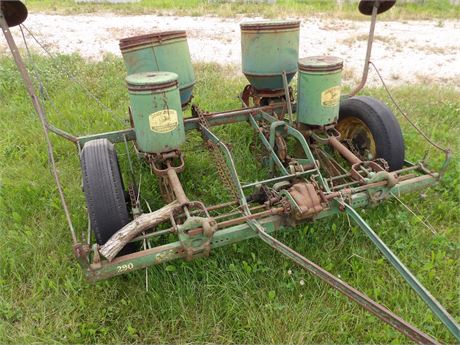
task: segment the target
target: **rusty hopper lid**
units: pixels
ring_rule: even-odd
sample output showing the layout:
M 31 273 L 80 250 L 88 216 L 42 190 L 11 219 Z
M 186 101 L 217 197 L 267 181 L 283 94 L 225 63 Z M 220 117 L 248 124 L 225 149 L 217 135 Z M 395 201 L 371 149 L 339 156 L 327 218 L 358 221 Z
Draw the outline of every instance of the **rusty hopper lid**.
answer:
M 337 57 L 331 56 L 314 56 L 308 57 L 303 58 L 298 61 L 298 66 L 300 71 L 322 72 L 326 72 L 335 71 L 342 69 L 343 65 L 343 60 Z
M 28 11 L 25 5 L 21 1 L 17 0 L 11 0 L 7 1 L 0 1 L 0 9 L 9 27 L 13 27 L 18 25 L 25 21 L 28 15 Z
M 273 21 L 267 21 L 258 21 L 246 22 L 240 23 L 241 30 L 248 31 L 254 31 L 275 30 L 296 29 L 300 28 L 300 20 L 286 21 L 277 20 Z
M 174 73 L 170 72 L 163 72 L 150 72 L 138 73 L 127 76 L 126 79 L 129 91 L 149 91 L 164 90 L 178 85 L 178 75 Z
M 146 44 L 159 43 L 179 38 L 187 38 L 186 31 L 182 30 L 177 30 L 175 31 L 170 31 L 158 32 L 137 36 L 130 37 L 126 38 L 122 38 L 119 42 L 119 46 L 122 51 L 127 49 L 136 47 L 141 46 Z
M 358 7 L 360 12 L 365 15 L 371 15 L 374 6 L 378 1 L 378 5 L 377 14 L 380 14 L 387 11 L 388 10 L 396 3 L 396 0 L 361 0 L 359 3 L 359 7 Z

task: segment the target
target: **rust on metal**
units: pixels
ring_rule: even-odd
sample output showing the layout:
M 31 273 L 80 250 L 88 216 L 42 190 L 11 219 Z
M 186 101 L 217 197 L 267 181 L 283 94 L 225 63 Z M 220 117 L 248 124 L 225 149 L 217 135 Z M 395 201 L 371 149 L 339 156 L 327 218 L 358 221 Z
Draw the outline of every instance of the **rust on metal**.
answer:
M 414 341 L 420 344 L 439 344 L 436 340 L 410 324 L 386 308 L 371 299 L 367 296 L 333 275 L 321 267 L 303 256 L 265 232 L 261 226 L 258 226 L 257 229 L 259 237 L 270 246 L 281 253 L 287 256 L 299 265 L 314 275 L 318 277 L 335 289 L 357 303 L 377 317 Z
M 300 21 L 256 21 L 252 22 L 244 22 L 240 24 L 241 31 L 266 31 L 281 30 L 300 29 Z
M 168 88 L 177 86 L 178 85 L 178 81 L 177 80 L 173 80 L 171 81 L 159 84 L 150 84 L 138 85 L 128 84 L 128 90 L 136 92 L 137 91 L 151 91 L 164 90 Z M 147 76 L 151 77 L 155 77 L 156 72 L 152 72 Z
M 237 218 L 217 223 L 218 229 L 224 229 L 228 227 L 245 223 L 249 220 L 255 220 L 264 218 L 268 216 L 285 214 L 285 207 L 275 207 L 265 211 L 253 214 L 249 216 L 244 216 Z M 201 228 L 197 228 L 189 231 L 190 235 L 195 235 L 202 232 L 204 230 Z
M 295 215 L 299 219 L 303 219 L 309 217 L 318 213 L 322 211 L 323 207 L 321 204 L 321 199 L 314 186 L 312 183 L 300 182 L 293 185 L 288 191 L 299 207 L 300 212 Z
M 189 201 L 184 191 L 177 174 L 176 170 L 171 166 L 169 162 L 167 162 L 168 167 L 167 170 L 167 175 L 169 179 L 169 183 L 176 197 L 176 198 L 180 204 L 184 204 L 188 202 Z
M 0 23 L 42 124 L 46 139 L 55 178 L 74 242 L 73 251 L 89 280 L 95 281 L 177 258 L 191 259 L 210 254 L 211 248 L 258 236 L 266 243 L 330 285 L 415 342 L 435 345 L 436 341 L 379 304 L 268 234 L 283 227 L 292 227 L 311 219 L 318 219 L 347 210 L 357 224 L 376 242 L 371 229 L 352 207 L 361 207 L 378 202 L 391 194 L 424 188 L 437 180 L 439 173 L 428 171 L 421 162 L 416 165 L 406 162 L 406 168 L 389 173 L 388 164 L 383 160 L 363 161 L 341 142 L 334 123 L 293 127 L 292 121 L 281 123 L 286 133 L 279 133 L 275 130 L 286 117 L 286 105 L 291 116 L 292 91 L 288 87 L 286 72 L 282 67 L 284 90 L 277 90 L 279 83 L 265 91 L 263 83 L 245 88 L 241 97 L 247 108 L 251 97 L 256 107 L 217 113 L 202 112 L 196 105 L 192 107 L 192 118 L 184 120 L 185 129 L 198 129 L 211 152 L 217 172 L 234 200 L 223 204 L 207 207 L 200 201 L 189 201 L 178 176 L 185 164 L 181 151 L 168 147 L 161 153 L 150 154 L 138 152 L 150 165 L 152 172 L 159 177 L 160 189 L 165 200 L 175 201 L 154 212 L 142 214 L 135 185 L 128 185 L 133 220 L 121 229 L 115 229 L 114 236 L 123 237 L 123 244 L 162 235 L 178 236 L 178 241 L 148 249 L 144 246 L 143 250 L 113 259 L 104 253 L 104 246 L 80 244 L 74 232 L 55 165 L 48 129 L 70 140 L 75 139 L 61 130 L 48 126 L 45 115 L 7 25 L 19 25 L 28 14 L 20 1 L 0 1 L 2 13 Z M 207 128 L 212 126 L 249 120 L 270 152 L 270 159 L 276 159 L 279 174 L 262 181 L 250 182 L 242 186 L 230 152 L 224 143 Z M 399 260 L 379 241 L 377 246 L 397 269 L 415 290 L 457 338 L 459 328 L 450 316 L 431 295 L 419 293 L 423 288 Z M 169 31 L 121 39 L 120 44 L 121 51 L 151 44 L 186 39 L 186 31 Z M 255 37 L 260 33 L 290 34 L 301 26 L 299 21 L 241 23 L 241 29 Z M 311 72 L 331 72 L 343 68 L 342 60 L 332 57 L 314 57 L 297 63 L 300 70 Z M 393 6 L 395 1 L 383 0 L 360 1 L 360 12 L 373 15 L 366 59 L 368 65 L 376 15 Z M 149 85 L 129 85 L 128 91 L 153 91 L 177 86 L 177 80 L 161 80 L 161 84 Z M 285 135 L 293 135 L 303 146 L 302 158 L 290 157 Z M 125 131 L 97 134 L 120 143 L 122 137 L 126 141 Z M 324 148 L 330 147 L 346 159 L 337 162 Z M 261 79 L 279 74 L 257 74 Z M 367 73 L 366 68 L 359 88 L 366 81 Z M 253 188 L 252 194 L 245 194 L 243 188 Z M 297 71 L 296 60 L 288 72 Z M 212 210 L 219 210 L 213 218 L 208 212 Z M 269 40 L 267 46 L 281 47 Z M 278 59 L 264 56 L 269 63 Z M 318 158 L 322 163 L 324 170 L 319 169 Z M 262 60 L 254 58 L 256 66 Z M 129 232 L 127 226 L 139 232 Z M 83 143 L 82 138 L 78 138 L 78 144 Z M 154 228 L 161 224 L 160 230 Z M 271 131 L 265 129 L 270 125 Z
M 299 60 L 298 65 L 299 70 L 309 72 L 331 72 L 343 69 L 343 60 L 339 58 L 332 56 L 314 56 L 306 58 Z
M 354 164 L 358 164 L 363 162 L 352 152 L 344 145 L 334 136 L 330 136 L 328 140 L 329 144 L 337 150 L 349 163 Z
M 282 105 L 281 112 L 283 112 L 286 107 L 285 96 L 286 94 L 284 89 L 278 89 L 274 90 L 270 89 L 256 89 L 252 84 L 247 84 L 240 95 L 244 107 L 246 108 L 250 107 L 250 100 L 252 99 L 254 107 L 258 107 L 270 105 L 276 103 Z M 291 87 L 288 88 L 289 94 L 289 98 L 291 102 L 294 102 L 294 95 Z M 269 77 L 273 75 L 267 75 L 259 74 L 256 76 L 262 77 L 266 76 Z M 245 73 L 250 76 L 250 73 Z
M 377 8 L 377 14 L 380 14 L 389 10 L 396 2 L 396 0 L 361 0 L 358 6 L 360 12 L 365 15 L 372 15 L 373 9 L 375 5 Z
M 5 20 L 9 27 L 13 27 L 18 25 L 24 22 L 28 15 L 28 11 L 25 5 L 21 1 L 17 0 L 10 0 L 6 1 L 0 1 L 0 16 L 2 12 Z
M 119 46 L 121 51 L 146 45 L 156 43 L 160 43 L 176 39 L 186 39 L 187 37 L 186 31 L 182 30 L 177 30 L 175 31 L 166 31 L 153 33 L 131 37 L 120 39 Z

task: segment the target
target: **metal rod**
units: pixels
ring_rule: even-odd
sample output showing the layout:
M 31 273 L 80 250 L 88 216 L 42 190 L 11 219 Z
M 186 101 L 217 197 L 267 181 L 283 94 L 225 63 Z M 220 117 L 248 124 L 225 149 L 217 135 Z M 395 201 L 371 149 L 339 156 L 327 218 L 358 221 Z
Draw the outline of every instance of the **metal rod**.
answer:
M 169 160 L 167 163 L 168 167 L 167 172 L 168 179 L 169 177 L 170 184 L 176 197 L 176 198 L 180 204 L 184 204 L 188 202 L 189 201 L 184 191 L 176 172 L 174 168 L 171 166 Z
M 332 187 L 332 190 L 336 190 L 341 189 L 345 187 L 347 187 L 361 183 L 358 181 L 352 181 L 350 182 L 345 183 L 335 186 Z
M 36 94 L 30 77 L 10 31 L 7 23 L 2 11 L 0 9 L 0 26 L 7 41 L 9 47 L 22 78 L 27 91 L 31 99 L 33 106 L 39 117 L 46 143 L 51 170 L 53 176 L 57 187 L 61 202 L 72 238 L 73 244 L 76 245 L 78 241 L 73 226 L 68 208 L 65 199 L 63 190 L 57 170 L 54 157 L 52 144 L 49 137 L 47 119 Z
M 129 242 L 136 242 L 141 240 L 145 240 L 150 238 L 155 237 L 166 234 L 173 233 L 173 228 L 169 228 L 164 230 L 159 230 L 152 233 L 144 234 L 133 239 Z
M 67 132 L 52 125 L 48 123 L 47 122 L 47 126 L 48 130 L 59 136 L 63 137 L 63 138 L 68 140 L 76 144 L 78 141 L 78 137 L 75 136 Z
M 218 223 L 218 231 L 222 231 L 227 229 L 229 227 L 245 223 L 249 219 L 260 219 L 269 216 L 282 214 L 284 212 L 284 208 L 278 207 L 261 212 L 252 214 L 249 217 L 247 216 L 236 218 Z M 157 231 L 136 237 L 129 242 L 133 242 L 150 238 L 174 232 L 174 226 L 166 229 Z M 199 234 L 203 229 L 200 227 L 193 229 L 189 230 L 189 234 L 192 236 Z M 260 208 L 265 206 L 251 208 L 252 211 Z M 217 217 L 213 219 L 217 220 Z
M 236 215 L 240 215 L 243 213 L 240 209 L 236 211 L 216 216 L 213 217 L 214 220 L 218 220 L 228 218 Z M 250 208 L 251 211 L 256 211 L 262 209 L 267 209 L 267 206 L 265 205 L 259 205 Z
M 380 2 L 375 0 L 372 12 L 371 22 L 366 54 L 363 72 L 362 78 L 359 84 L 349 93 L 349 97 L 356 95 L 365 85 L 367 81 L 368 74 L 369 68 L 369 63 L 371 55 L 372 47 L 374 38 L 374 34 L 378 10 Z
M 269 151 L 271 160 L 270 161 L 270 174 L 274 174 L 274 168 L 273 163 L 275 163 L 279 170 L 284 176 L 289 175 L 288 171 L 286 169 L 275 152 L 263 133 L 264 132 L 260 131 L 260 127 L 252 116 L 249 116 L 250 123 L 252 127 L 256 130 L 262 143 L 268 151 Z
M 207 114 L 205 115 L 210 127 L 215 126 L 243 121 L 246 121 L 248 116 L 259 113 L 262 111 L 266 112 L 270 112 L 278 110 L 283 109 L 285 103 L 277 103 L 266 106 L 247 108 L 222 112 L 216 112 Z M 184 125 L 186 130 L 197 129 L 199 128 L 200 119 L 196 117 L 192 117 L 184 119 Z M 295 105 L 292 106 L 295 108 Z
M 367 296 L 341 280 L 319 266 L 268 234 L 262 226 L 256 221 L 250 222 L 260 238 L 271 247 L 292 260 L 303 268 L 321 279 L 332 287 L 363 307 L 374 315 L 394 328 L 398 331 L 419 344 L 439 344 L 436 340 L 413 326 L 386 308 L 371 299 Z
M 237 218 L 225 221 L 218 223 L 218 229 L 223 229 L 240 224 L 246 223 L 250 220 L 254 220 L 263 218 L 275 215 L 281 215 L 285 211 L 283 207 L 274 208 L 254 214 L 250 213 L 247 215 Z M 202 228 L 197 228 L 192 230 L 190 229 L 188 233 L 192 236 L 202 232 Z
M 343 179 L 351 177 L 351 174 L 350 173 L 346 173 L 346 174 L 334 176 L 331 177 L 326 179 L 326 180 L 331 182 L 336 180 L 339 179 Z
M 328 139 L 329 144 L 335 149 L 351 164 L 357 164 L 362 162 L 359 158 L 344 145 L 343 145 L 336 137 L 332 136 Z
M 297 177 L 301 177 L 301 176 L 313 173 L 317 171 L 316 169 L 312 169 L 305 171 L 296 173 L 283 176 L 275 177 L 270 179 L 259 181 L 253 182 L 242 186 L 243 190 L 244 189 L 256 186 L 260 184 L 262 184 L 278 182 L 286 180 Z
M 211 206 L 206 208 L 208 212 L 211 211 L 218 210 L 216 209 L 224 208 L 236 205 L 239 203 L 236 201 L 231 201 L 229 202 L 228 202 L 216 205 Z
M 422 299 L 427 305 L 448 329 L 453 334 L 456 339 L 460 341 L 460 327 L 453 318 L 444 308 L 416 278 L 410 271 L 399 259 L 386 245 L 371 228 L 349 204 L 339 201 L 340 205 L 345 206 L 345 211 L 365 233 L 385 257 L 401 275 L 411 287 Z
M 289 123 L 291 126 L 293 125 L 292 110 L 291 104 L 289 91 L 286 73 L 287 72 L 283 71 L 282 74 L 284 89 L 285 94 L 285 98 L 287 106 L 288 113 Z

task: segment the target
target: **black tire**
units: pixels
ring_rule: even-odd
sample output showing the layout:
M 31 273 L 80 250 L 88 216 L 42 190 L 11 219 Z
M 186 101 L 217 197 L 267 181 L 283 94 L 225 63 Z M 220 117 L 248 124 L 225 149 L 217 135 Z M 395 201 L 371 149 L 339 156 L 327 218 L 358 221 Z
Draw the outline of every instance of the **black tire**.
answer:
M 367 96 L 352 97 L 341 102 L 337 127 L 340 133 L 344 123 L 350 123 L 351 118 L 357 119 L 364 123 L 367 127 L 372 136 L 375 143 L 375 158 L 383 158 L 388 164 L 390 171 L 401 169 L 404 162 L 405 148 L 404 141 L 399 123 L 390 109 L 385 104 L 378 100 Z M 347 139 L 346 137 L 341 139 Z
M 119 167 L 117 155 L 113 144 L 106 139 L 98 139 L 89 141 L 85 144 L 81 152 L 81 166 L 83 181 L 83 185 L 91 227 L 98 244 L 103 245 L 117 231 L 130 222 L 130 218 L 128 210 L 122 178 Z M 119 256 L 134 252 L 136 247 L 133 243 L 130 243 L 118 254 Z

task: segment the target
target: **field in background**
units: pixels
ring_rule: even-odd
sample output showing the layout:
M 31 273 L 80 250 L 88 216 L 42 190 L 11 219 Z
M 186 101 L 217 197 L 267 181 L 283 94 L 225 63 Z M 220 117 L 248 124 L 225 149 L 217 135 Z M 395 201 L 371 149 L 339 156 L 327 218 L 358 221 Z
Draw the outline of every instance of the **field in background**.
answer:
M 190 262 L 177 261 L 148 269 L 149 291 L 145 291 L 145 271 L 140 271 L 92 285 L 86 283 L 71 250 L 71 241 L 50 172 L 40 126 L 11 59 L 0 57 L 0 195 L 0 343 L 291 343 L 407 343 L 406 339 L 257 240 L 252 240 L 213 251 L 211 257 Z M 450 145 L 454 152 L 452 165 L 441 183 L 423 193 L 404 196 L 403 200 L 437 230 L 435 235 L 395 199 L 378 207 L 359 211 L 383 239 L 451 313 L 460 321 L 458 292 L 459 282 L 459 182 L 460 92 L 427 84 L 394 89 L 396 96 L 415 121 L 442 145 Z M 292 232 L 276 234 L 278 238 L 440 340 L 453 343 L 454 339 L 381 256 L 359 229 L 348 226 L 347 218 L 337 217 L 301 227 Z M 75 56 L 59 56 L 53 60 L 35 56 L 35 61 L 55 103 L 59 106 L 60 115 L 51 110 L 49 116 L 54 124 L 78 134 L 91 133 L 127 127 L 84 96 L 80 89 L 55 71 L 54 64 L 65 65 L 118 114 L 125 114 L 128 101 L 124 81 L 124 67 L 121 59 L 108 57 L 102 63 L 90 64 Z M 224 66 L 201 64 L 195 66 L 198 79 L 194 101 L 207 110 L 213 111 L 239 108 L 237 94 L 246 83 L 243 77 Z M 201 145 L 198 133 L 189 133 L 185 147 L 186 169 L 181 177 L 187 194 L 208 204 L 222 201 L 225 194 L 205 148 Z M 53 137 L 57 161 L 76 228 L 84 232 L 87 225 L 77 153 L 73 145 Z M 226 142 L 234 143 L 233 152 L 242 180 L 256 179 L 260 166 L 250 157 L 254 134 L 246 124 L 236 124 L 215 130 Z M 427 147 L 400 116 L 410 160 L 420 158 Z M 161 203 L 155 179 L 142 167 L 144 190 L 151 206 L 157 209 Z M 382 89 L 371 89 L 364 92 L 389 102 Z M 126 157 L 121 153 L 122 166 L 126 164 Z
M 112 4 L 77 3 L 73 0 L 26 0 L 28 7 L 33 11 L 48 11 L 69 14 L 108 11 L 123 14 L 148 14 L 197 16 L 212 15 L 225 17 L 244 16 L 252 16 L 272 18 L 301 17 L 316 15 L 339 18 L 354 19 L 360 19 L 367 18 L 358 12 L 356 3 L 345 1 L 340 5 L 334 0 L 310 0 L 306 1 L 296 0 L 277 0 L 276 4 L 258 3 L 245 3 L 241 1 L 175 0 L 142 0 L 136 3 Z M 422 4 L 418 3 L 406 3 L 398 2 L 394 8 L 381 16 L 381 20 L 432 19 L 460 18 L 460 6 L 452 5 L 449 0 L 424 0 Z

